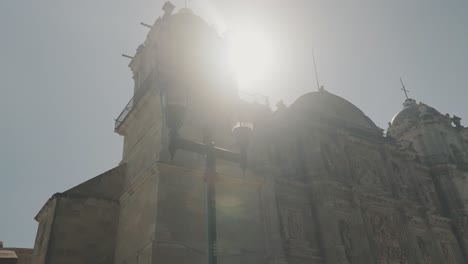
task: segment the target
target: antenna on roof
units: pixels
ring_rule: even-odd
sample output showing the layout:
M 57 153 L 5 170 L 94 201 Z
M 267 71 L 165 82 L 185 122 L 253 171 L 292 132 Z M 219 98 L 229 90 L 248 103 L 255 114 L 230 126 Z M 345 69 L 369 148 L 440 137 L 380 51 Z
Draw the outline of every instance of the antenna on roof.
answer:
M 406 99 L 410 99 L 409 98 L 407 93 L 411 91 L 407 90 L 403 82 L 401 77 L 400 76 L 400 81 L 402 86 L 401 90 L 404 91 L 404 92 Z
M 319 82 L 317 69 L 316 62 L 315 58 L 314 49 L 312 49 L 312 53 L 314 66 L 315 75 L 316 79 L 317 89 L 319 92 L 322 88 L 320 86 Z

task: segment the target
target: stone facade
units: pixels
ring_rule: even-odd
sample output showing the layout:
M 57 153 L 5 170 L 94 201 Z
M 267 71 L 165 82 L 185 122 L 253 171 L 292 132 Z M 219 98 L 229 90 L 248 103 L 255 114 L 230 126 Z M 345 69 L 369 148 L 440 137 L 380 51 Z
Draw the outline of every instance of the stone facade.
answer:
M 125 137 L 121 165 L 68 191 L 54 195 L 35 218 L 39 223 L 34 254 L 34 264 L 77 263 L 153 264 L 160 263 L 206 263 L 206 217 L 204 169 L 206 160 L 202 155 L 179 150 L 172 162 L 169 157 L 164 91 L 178 88 L 190 102 L 180 136 L 201 142 L 201 131 L 207 120 L 214 121 L 216 129 L 215 141 L 218 146 L 234 151 L 239 151 L 230 134 L 231 125 L 240 118 L 233 105 L 243 110 L 242 116 L 253 120 L 254 129 L 248 153 L 248 170 L 243 174 L 238 164 L 218 159 L 217 168 L 219 175 L 216 185 L 218 229 L 217 252 L 219 263 L 331 264 L 380 263 L 385 264 L 468 263 L 467 233 L 468 177 L 468 130 L 462 127 L 457 118 L 443 115 L 427 105 L 406 100 L 404 109 L 396 115 L 385 134 L 362 111 L 346 100 L 323 90 L 303 95 L 290 106 L 271 112 L 268 106 L 239 101 L 228 71 L 219 70 L 224 64 L 223 43 L 212 28 L 186 8 L 175 14 L 166 5 L 166 13 L 154 23 L 144 44 L 140 46 L 130 64 L 135 80 L 135 96 L 116 122 L 116 132 Z

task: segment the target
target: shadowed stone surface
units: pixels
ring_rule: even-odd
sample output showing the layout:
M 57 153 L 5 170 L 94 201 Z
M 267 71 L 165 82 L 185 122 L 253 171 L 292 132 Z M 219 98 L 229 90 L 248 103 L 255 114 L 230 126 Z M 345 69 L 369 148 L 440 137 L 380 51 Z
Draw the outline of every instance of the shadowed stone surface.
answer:
M 243 174 L 238 164 L 218 159 L 216 189 L 218 232 L 216 252 L 219 264 L 361 264 L 374 263 L 385 264 L 468 263 L 468 154 L 468 130 L 458 123 L 459 119 L 445 115 L 424 104 L 406 100 L 404 110 L 397 115 L 385 134 L 358 108 L 343 98 L 323 90 L 303 95 L 289 107 L 283 106 L 273 113 L 268 106 L 239 101 L 233 79 L 225 69 L 224 43 L 215 30 L 186 8 L 173 14 L 168 8 L 167 13 L 156 21 L 129 65 L 134 75 L 136 95 L 117 122 L 116 132 L 124 137 L 123 158 L 119 166 L 63 193 L 54 194 L 35 217 L 39 223 L 34 252 L 34 264 L 73 263 L 157 264 L 161 263 L 190 264 L 206 263 L 207 253 L 205 158 L 203 154 L 178 150 L 173 161 L 169 160 L 166 97 L 170 92 L 186 99 L 186 115 L 180 131 L 180 137 L 201 142 L 203 129 L 208 125 L 215 127 L 214 140 L 216 145 L 235 152 L 240 151 L 231 135 L 231 127 L 242 116 L 252 118 L 254 130 L 248 152 L 248 170 Z

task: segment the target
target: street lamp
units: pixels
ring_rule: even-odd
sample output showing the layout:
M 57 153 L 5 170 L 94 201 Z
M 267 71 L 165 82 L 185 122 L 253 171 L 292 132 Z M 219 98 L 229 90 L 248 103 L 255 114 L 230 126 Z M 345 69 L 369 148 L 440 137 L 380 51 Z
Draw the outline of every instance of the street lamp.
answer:
M 242 170 L 244 174 L 246 170 L 248 165 L 247 158 L 247 150 L 250 143 L 250 140 L 252 136 L 252 124 L 244 121 L 245 122 L 239 122 L 232 130 L 233 135 L 238 146 L 239 146 L 240 152 L 240 160 L 239 162 Z
M 164 89 L 161 96 L 167 125 L 169 129 L 169 152 L 171 156 L 171 160 L 173 160 L 177 150 L 180 149 L 205 155 L 206 159 L 205 171 L 206 193 L 208 244 L 207 246 L 208 264 L 217 264 L 217 245 L 216 212 L 216 192 L 215 185 L 217 177 L 216 164 L 216 159 L 219 158 L 230 161 L 239 163 L 244 175 L 247 168 L 247 151 L 252 133 L 252 126 L 244 121 L 237 124 L 232 131 L 234 138 L 240 149 L 239 153 L 216 147 L 212 137 L 215 132 L 214 126 L 205 126 L 203 130 L 203 143 L 188 140 L 181 137 L 177 131 L 182 127 L 186 112 L 188 96 L 181 96 L 181 91 L 174 89 Z

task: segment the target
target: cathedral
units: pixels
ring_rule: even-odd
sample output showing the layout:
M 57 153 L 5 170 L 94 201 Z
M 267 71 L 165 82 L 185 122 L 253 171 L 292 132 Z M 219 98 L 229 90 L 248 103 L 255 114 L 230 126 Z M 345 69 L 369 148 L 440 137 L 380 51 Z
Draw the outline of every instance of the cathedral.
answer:
M 429 105 L 407 98 L 385 132 L 352 103 L 323 89 L 302 95 L 289 106 L 281 105 L 273 112 L 266 103 L 240 99 L 232 72 L 227 68 L 226 45 L 214 28 L 186 7 L 174 13 L 174 6 L 168 1 L 163 7 L 164 13 L 151 27 L 144 43 L 139 46 L 129 65 L 134 77 L 134 95 L 116 120 L 115 131 L 124 138 L 122 159 L 118 166 L 71 189 L 52 195 L 35 217 L 38 223 L 32 263 L 37 264 L 200 264 L 205 263 L 242 264 L 459 264 L 468 263 L 468 129 L 461 126 L 460 117 L 443 114 Z

